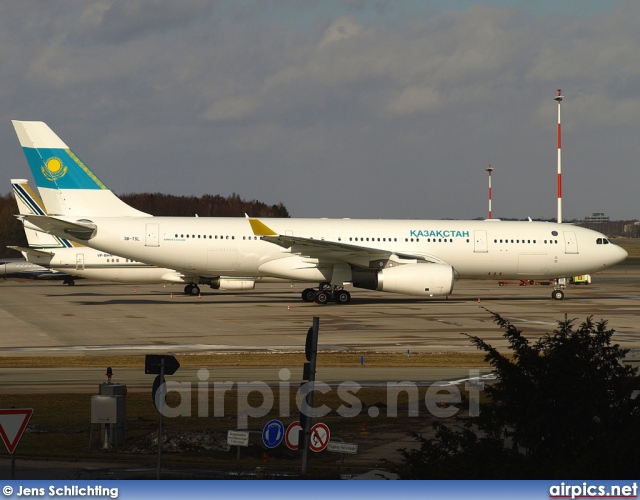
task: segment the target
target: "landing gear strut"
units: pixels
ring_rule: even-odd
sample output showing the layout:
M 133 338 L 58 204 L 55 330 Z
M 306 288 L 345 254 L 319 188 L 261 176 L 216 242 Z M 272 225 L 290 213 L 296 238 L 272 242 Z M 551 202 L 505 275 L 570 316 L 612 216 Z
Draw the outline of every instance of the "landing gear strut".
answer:
M 319 304 L 326 304 L 329 302 L 335 302 L 338 304 L 346 304 L 350 302 L 351 298 L 350 293 L 338 286 L 333 286 L 326 284 L 321 284 L 319 289 L 307 288 L 302 293 L 302 300 L 306 302 L 315 302 Z

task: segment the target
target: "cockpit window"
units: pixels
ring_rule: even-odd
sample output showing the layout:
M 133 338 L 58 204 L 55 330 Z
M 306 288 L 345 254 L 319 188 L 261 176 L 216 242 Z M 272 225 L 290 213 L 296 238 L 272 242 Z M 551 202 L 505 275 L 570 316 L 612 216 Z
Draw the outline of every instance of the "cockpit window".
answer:
M 598 238 L 596 242 L 598 244 L 610 244 L 610 241 L 606 238 Z

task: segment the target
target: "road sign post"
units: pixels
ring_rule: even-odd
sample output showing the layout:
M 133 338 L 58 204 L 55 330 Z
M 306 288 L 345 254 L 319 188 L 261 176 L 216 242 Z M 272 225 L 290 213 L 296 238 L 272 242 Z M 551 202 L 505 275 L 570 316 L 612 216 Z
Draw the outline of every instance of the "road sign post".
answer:
M 145 374 L 154 374 L 158 375 L 154 381 L 152 392 L 152 399 L 159 413 L 158 442 L 157 479 L 160 479 L 163 429 L 163 415 L 166 393 L 166 389 L 164 375 L 172 375 L 180 368 L 180 364 L 174 355 L 145 355 Z
M 358 446 L 357 444 L 350 443 L 346 443 L 341 440 L 340 442 L 334 441 L 330 441 L 327 447 L 327 451 L 332 452 L 341 453 L 341 463 L 344 464 L 345 454 L 357 454 Z
M 237 446 L 237 460 L 240 461 L 240 447 L 248 447 L 249 443 L 249 432 L 245 431 L 231 430 L 227 430 L 227 444 L 230 446 Z
M 319 328 L 319 317 L 313 317 L 313 325 L 308 331 L 305 346 L 305 352 L 308 363 L 305 363 L 303 374 L 303 378 L 308 380 L 307 389 L 302 405 L 300 416 L 301 428 L 299 432 L 299 445 L 302 449 L 302 462 L 301 471 L 302 475 L 306 475 L 308 468 L 308 455 L 312 422 L 312 417 L 314 393 L 314 386 L 316 370 L 317 347 Z

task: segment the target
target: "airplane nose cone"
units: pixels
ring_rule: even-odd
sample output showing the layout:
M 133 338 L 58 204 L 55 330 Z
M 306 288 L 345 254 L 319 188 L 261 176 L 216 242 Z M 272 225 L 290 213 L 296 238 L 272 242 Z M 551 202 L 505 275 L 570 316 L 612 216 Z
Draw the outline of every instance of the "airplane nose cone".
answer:
M 617 253 L 615 262 L 618 263 L 623 261 L 628 257 L 628 253 L 626 250 L 619 246 L 617 246 Z

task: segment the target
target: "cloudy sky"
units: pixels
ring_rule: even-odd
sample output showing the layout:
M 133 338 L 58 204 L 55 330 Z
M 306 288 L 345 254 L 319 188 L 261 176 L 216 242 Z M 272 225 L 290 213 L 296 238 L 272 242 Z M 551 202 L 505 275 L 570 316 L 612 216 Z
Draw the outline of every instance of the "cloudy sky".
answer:
M 565 220 L 603 211 L 613 219 L 638 219 L 640 182 L 640 1 L 380 0 L 218 0 L 0 1 L 0 136 L 2 193 L 10 192 L 9 179 L 30 176 L 10 119 L 45 121 L 111 189 L 119 193 L 148 191 L 188 195 L 237 193 L 244 198 L 285 204 L 293 217 L 409 218 L 473 218 L 487 215 L 487 165 L 493 165 L 493 217 L 556 217 L 557 105 L 553 96 L 562 88 L 563 212 Z

